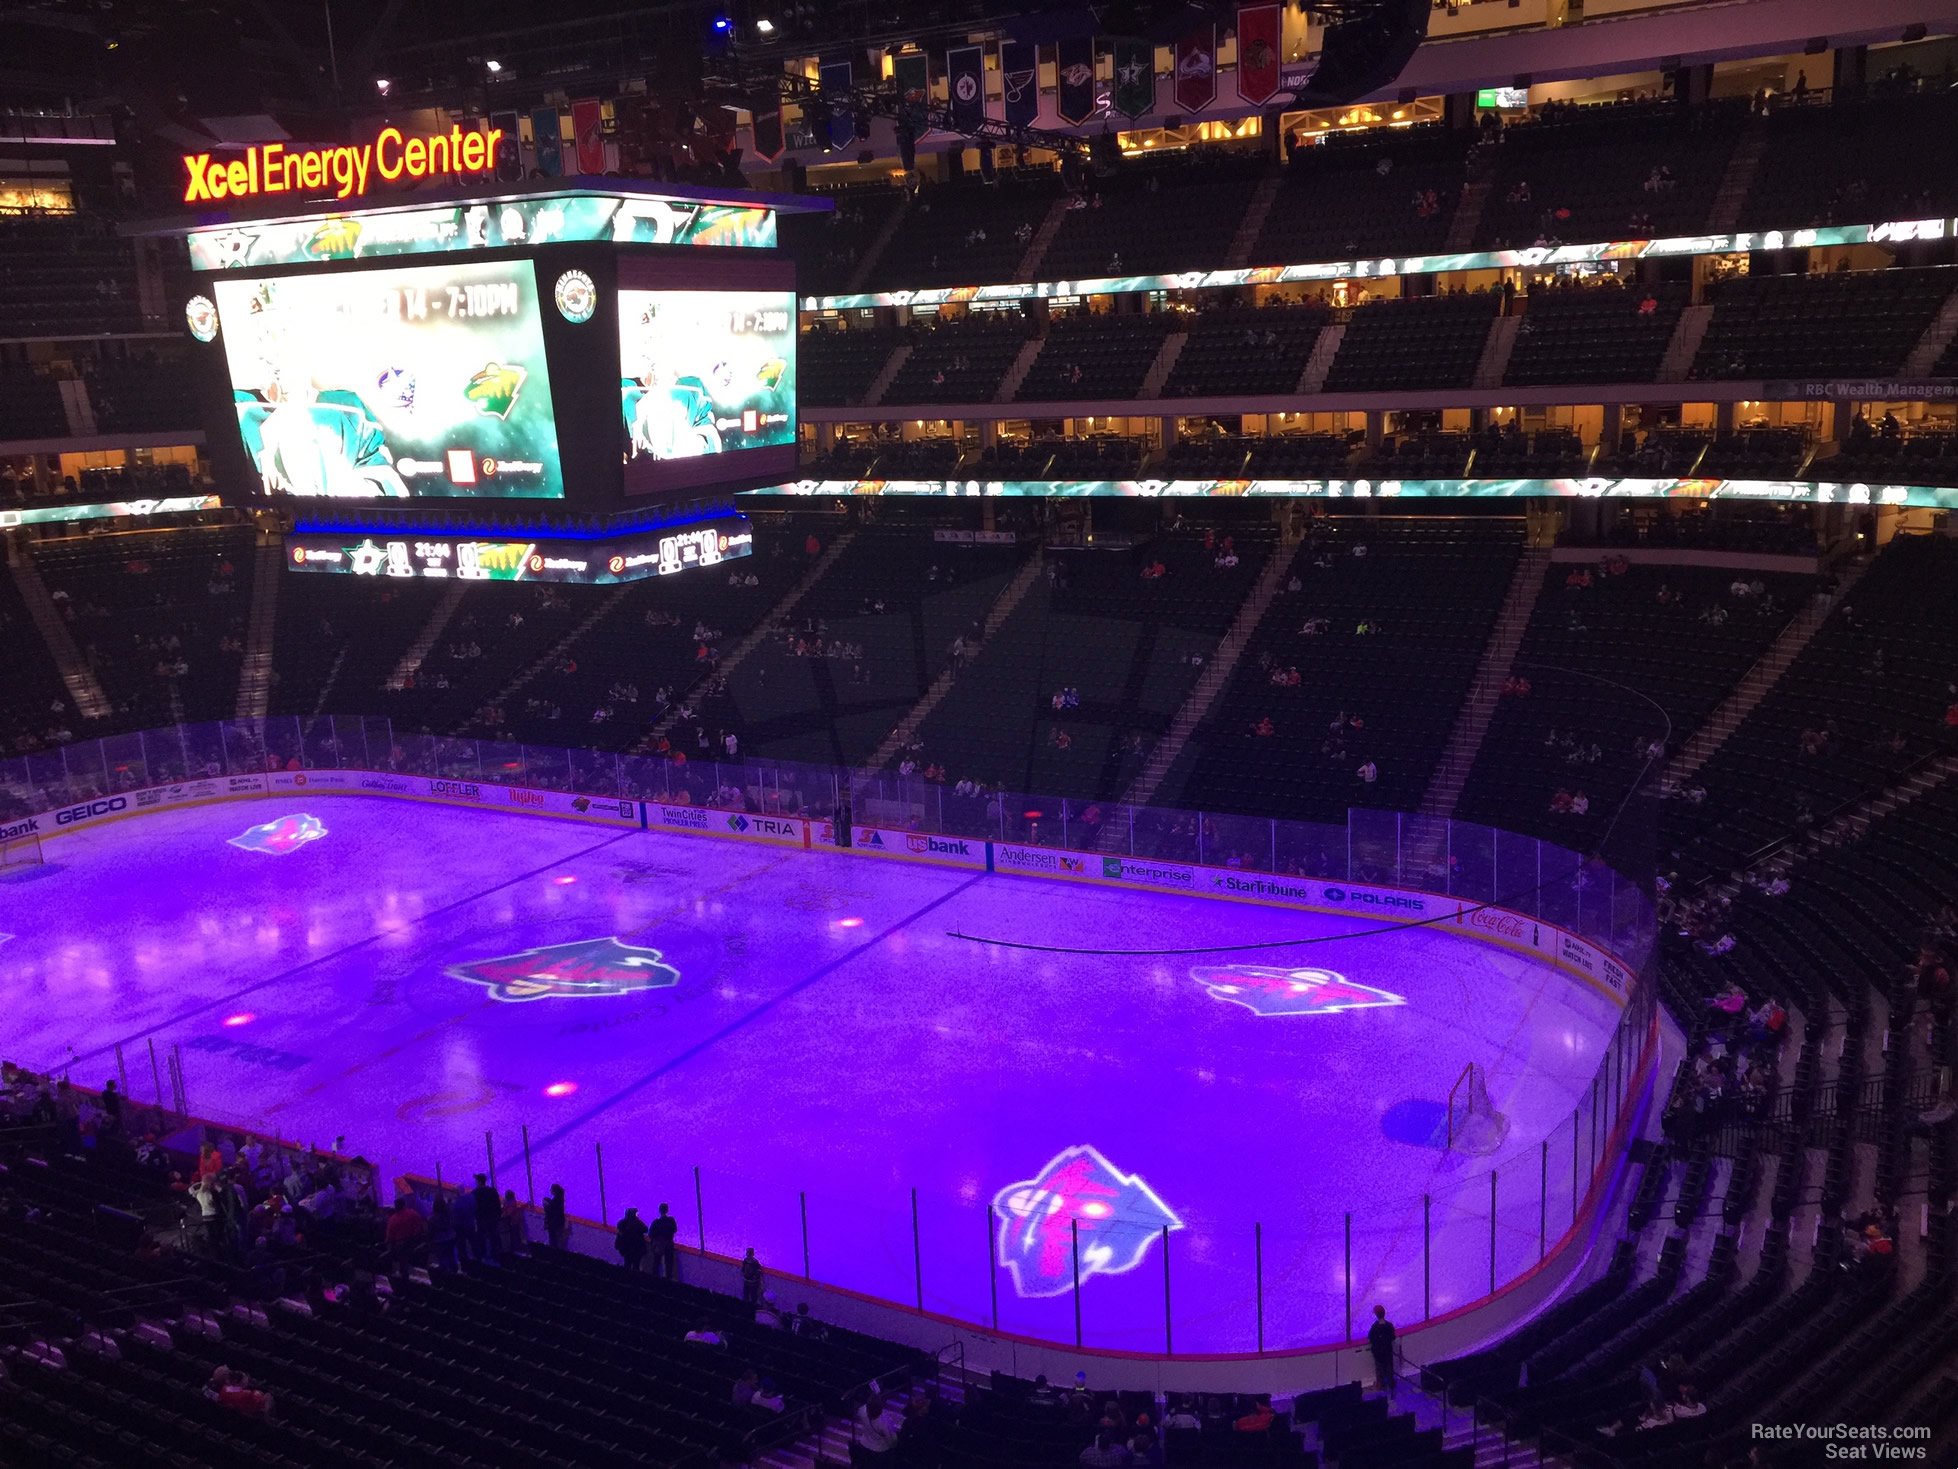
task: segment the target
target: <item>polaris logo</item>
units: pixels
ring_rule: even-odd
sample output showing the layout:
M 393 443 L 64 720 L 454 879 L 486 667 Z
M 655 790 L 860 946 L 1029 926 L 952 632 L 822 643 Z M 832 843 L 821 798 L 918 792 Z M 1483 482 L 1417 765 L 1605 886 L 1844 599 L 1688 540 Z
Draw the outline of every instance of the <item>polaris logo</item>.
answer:
M 1342 888 L 1329 886 L 1324 891 L 1324 897 L 1329 902 L 1404 911 L 1419 912 L 1425 908 L 1422 900 L 1393 894 L 1375 893 L 1362 890 L 1349 891 Z
M 127 809 L 129 801 L 119 796 L 72 807 L 57 813 L 54 819 L 57 825 L 67 825 Z

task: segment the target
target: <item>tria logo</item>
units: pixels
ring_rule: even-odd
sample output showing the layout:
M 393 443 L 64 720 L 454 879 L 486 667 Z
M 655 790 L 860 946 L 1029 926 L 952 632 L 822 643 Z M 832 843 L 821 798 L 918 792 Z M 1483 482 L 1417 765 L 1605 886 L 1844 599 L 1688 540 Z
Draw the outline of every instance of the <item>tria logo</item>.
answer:
M 484 986 L 495 1000 L 514 1002 L 563 997 L 613 996 L 675 986 L 680 981 L 679 971 L 664 961 L 662 951 L 625 944 L 614 937 L 537 948 L 511 955 L 451 966 L 444 971 L 451 977 Z
M 1030 1298 L 1061 1295 L 1074 1288 L 1078 1255 L 1079 1279 L 1123 1273 L 1137 1267 L 1164 1229 L 1181 1229 L 1183 1224 L 1138 1175 L 1123 1174 L 1091 1146 L 1077 1145 L 1057 1154 L 1034 1178 L 1009 1184 L 996 1195 L 993 1206 L 1001 1215 L 997 1261 L 1011 1274 L 1016 1294 Z
M 743 814 L 735 813 L 728 818 L 727 824 L 731 830 L 737 833 L 745 833 L 749 828 L 749 823 Z
M 1261 1016 L 1321 1014 L 1361 1009 L 1404 1005 L 1404 997 L 1348 980 L 1343 976 L 1327 969 L 1232 965 L 1197 967 L 1190 972 L 1212 997 L 1242 1006 Z
M 274 821 L 251 827 L 238 836 L 230 839 L 230 844 L 247 850 L 269 855 L 284 856 L 327 835 L 327 830 L 318 818 L 307 813 L 282 817 Z

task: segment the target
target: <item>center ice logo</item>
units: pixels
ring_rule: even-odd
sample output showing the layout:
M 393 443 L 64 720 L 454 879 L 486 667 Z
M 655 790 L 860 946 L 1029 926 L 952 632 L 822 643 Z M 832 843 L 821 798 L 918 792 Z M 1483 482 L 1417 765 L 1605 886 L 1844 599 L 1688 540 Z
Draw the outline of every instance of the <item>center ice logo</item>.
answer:
M 1136 1268 L 1164 1228 L 1179 1229 L 1184 1225 L 1139 1176 L 1123 1174 L 1090 1145 L 1070 1147 L 1048 1162 L 1035 1178 L 1010 1184 L 996 1195 L 993 1206 L 1005 1216 L 998 1243 L 999 1264 L 1011 1274 L 1016 1293 L 1022 1297 L 1046 1297 L 1067 1293 L 1075 1282 L 1075 1246 L 1079 1244 L 1079 1279 L 1123 1273 Z
M 1261 1016 L 1335 1013 L 1349 1010 L 1404 1005 L 1404 997 L 1353 981 L 1327 969 L 1235 965 L 1195 968 L 1190 972 L 1212 997 L 1243 1006 Z
M 679 983 L 680 971 L 664 961 L 662 951 L 626 944 L 612 937 L 532 949 L 511 955 L 451 966 L 445 971 L 450 977 L 483 985 L 493 999 L 515 1002 L 561 997 L 612 996 L 672 987 Z
M 229 844 L 251 851 L 280 856 L 287 855 L 303 846 L 326 836 L 328 831 L 319 819 L 308 813 L 282 817 L 270 822 L 250 827 L 243 833 L 229 840 Z

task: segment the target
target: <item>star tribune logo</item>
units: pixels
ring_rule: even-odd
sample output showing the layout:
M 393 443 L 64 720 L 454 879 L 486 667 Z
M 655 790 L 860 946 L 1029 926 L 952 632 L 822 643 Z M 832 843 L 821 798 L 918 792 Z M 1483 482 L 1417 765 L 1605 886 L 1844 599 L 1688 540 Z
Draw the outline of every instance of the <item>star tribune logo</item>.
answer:
M 1074 1288 L 1077 1246 L 1079 1279 L 1124 1273 L 1139 1266 L 1164 1229 L 1181 1229 L 1183 1224 L 1138 1175 L 1124 1174 L 1091 1146 L 1077 1145 L 1060 1152 L 1034 1178 L 1010 1184 L 996 1195 L 993 1206 L 1003 1216 L 998 1238 L 998 1264 L 1010 1273 L 1016 1293 L 1025 1299 L 1060 1295 Z
M 1327 969 L 1235 965 L 1195 968 L 1190 972 L 1213 998 L 1240 1005 L 1261 1016 L 1327 1014 L 1359 1009 L 1405 1005 L 1404 997 L 1353 981 Z
M 634 946 L 611 937 L 526 950 L 515 954 L 450 966 L 444 971 L 450 977 L 484 986 L 494 1000 L 521 1002 L 551 998 L 617 996 L 678 985 L 680 972 L 665 961 L 661 950 Z

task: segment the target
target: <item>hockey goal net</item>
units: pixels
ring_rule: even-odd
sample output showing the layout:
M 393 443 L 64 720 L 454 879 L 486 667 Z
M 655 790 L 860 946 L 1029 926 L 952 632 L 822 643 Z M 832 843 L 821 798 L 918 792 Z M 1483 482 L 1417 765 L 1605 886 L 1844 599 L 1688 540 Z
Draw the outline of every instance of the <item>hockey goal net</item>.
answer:
M 1510 1121 L 1490 1101 L 1484 1069 L 1475 1063 L 1468 1063 L 1450 1090 L 1447 1111 L 1447 1145 L 1450 1151 L 1485 1154 L 1497 1151 L 1506 1137 Z
M 0 874 L 21 867 L 39 866 L 43 861 L 40 835 L 31 831 L 16 836 L 0 837 Z

